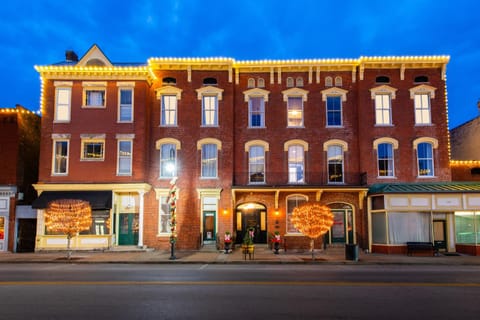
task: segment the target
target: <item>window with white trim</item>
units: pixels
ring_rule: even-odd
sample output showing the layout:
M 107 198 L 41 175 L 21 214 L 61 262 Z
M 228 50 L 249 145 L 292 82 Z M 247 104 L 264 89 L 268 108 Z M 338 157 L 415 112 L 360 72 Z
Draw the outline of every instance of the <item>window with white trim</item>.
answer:
M 55 175 L 64 175 L 68 174 L 69 154 L 69 139 L 54 139 L 53 141 L 52 174 Z
M 328 183 L 343 183 L 344 179 L 343 169 L 344 157 L 344 153 L 342 145 L 329 145 L 327 151 L 328 175 Z
M 207 95 L 202 97 L 202 126 L 218 126 L 218 103 L 217 96 L 211 96 Z
M 54 118 L 54 122 L 69 122 L 71 118 L 71 102 L 72 82 L 63 82 L 57 81 L 54 83 L 55 87 L 55 105 Z
M 431 124 L 431 120 L 430 99 L 430 94 L 426 93 L 420 93 L 414 95 L 415 120 L 415 124 L 419 125 L 427 125 Z
M 176 145 L 172 143 L 165 143 L 160 145 L 160 178 L 171 178 L 177 176 L 177 158 Z
M 106 108 L 106 86 L 107 86 L 106 82 L 83 82 L 83 107 L 92 108 Z
M 92 135 L 93 136 L 87 135 L 81 135 L 82 142 L 81 145 L 81 160 L 96 161 L 103 161 L 105 157 L 104 153 L 105 151 L 105 135 L 96 136 Z
M 201 146 L 201 178 L 217 178 L 218 155 L 217 145 L 212 143 L 206 143 Z
M 175 95 L 170 94 L 166 94 L 161 96 L 161 126 L 176 126 L 177 124 L 177 96 Z
M 117 174 L 120 175 L 125 175 L 127 176 L 132 174 L 132 140 L 118 140 L 117 144 L 118 144 Z
M 265 148 L 260 145 L 253 145 L 249 147 L 249 183 L 265 183 Z
M 302 145 L 290 145 L 288 148 L 288 183 L 305 183 L 304 176 L 304 149 Z
M 287 228 L 286 232 L 289 233 L 300 233 L 298 229 L 296 228 L 295 227 L 291 221 L 292 214 L 295 208 L 303 204 L 308 201 L 307 197 L 306 196 L 298 195 L 287 196 L 287 205 L 286 222 Z
M 159 213 L 158 234 L 161 235 L 169 235 L 170 233 L 170 221 L 171 219 L 170 206 L 167 201 L 168 201 L 168 191 L 164 191 L 162 195 L 157 195 L 159 206 Z
M 287 118 L 288 116 L 287 125 L 289 127 L 303 127 L 303 101 L 302 97 L 288 97 L 287 104 Z
M 394 177 L 394 152 L 393 154 L 394 147 L 392 143 L 379 143 L 377 147 L 378 174 L 379 177 Z
M 264 97 L 262 96 L 257 96 L 255 97 L 250 97 L 248 102 L 249 108 L 249 127 L 253 128 L 264 127 L 265 127 L 265 106 Z
M 380 85 L 380 86 L 370 89 L 371 93 L 371 97 L 374 101 L 375 115 L 375 125 L 386 126 L 392 125 L 392 100 L 395 99 L 397 89 L 391 87 L 387 85 Z
M 119 122 L 132 122 L 133 120 L 133 89 L 131 88 L 119 88 L 119 119 L 118 117 Z
M 433 149 L 433 145 L 428 142 L 421 142 L 417 144 L 417 154 L 418 176 L 421 177 L 434 177 L 434 166 Z
M 327 126 L 342 126 L 342 101 L 341 96 L 327 96 L 326 100 Z

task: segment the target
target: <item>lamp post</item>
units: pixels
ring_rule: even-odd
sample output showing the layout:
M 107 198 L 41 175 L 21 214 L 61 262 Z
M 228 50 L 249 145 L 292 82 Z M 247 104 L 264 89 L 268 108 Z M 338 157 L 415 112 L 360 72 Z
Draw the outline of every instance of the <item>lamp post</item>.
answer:
M 169 195 L 167 201 L 169 205 L 170 215 L 170 239 L 171 253 L 170 260 L 176 260 L 175 251 L 175 244 L 177 239 L 176 228 L 176 208 L 177 194 L 177 190 L 176 183 L 177 177 L 173 177 L 170 182 L 170 186 Z

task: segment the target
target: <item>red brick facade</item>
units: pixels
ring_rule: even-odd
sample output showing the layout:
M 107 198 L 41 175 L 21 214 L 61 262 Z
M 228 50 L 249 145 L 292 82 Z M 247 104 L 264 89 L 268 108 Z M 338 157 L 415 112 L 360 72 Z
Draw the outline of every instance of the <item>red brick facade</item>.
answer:
M 225 231 L 231 231 L 240 242 L 249 216 L 250 204 L 259 235 L 258 242 L 266 243 L 273 232 L 280 231 L 290 248 L 304 248 L 309 245 L 307 239 L 288 229 L 288 199 L 295 195 L 310 201 L 319 201 L 336 209 L 340 218 L 339 237 L 327 236 L 327 243 L 357 243 L 364 248 L 368 247 L 367 194 L 369 184 L 389 182 L 450 181 L 447 117 L 444 70 L 448 57 L 405 57 L 365 58 L 346 60 L 320 60 L 237 62 L 231 59 L 150 59 L 147 64 L 127 67 L 111 65 L 95 45 L 75 66 L 59 67 L 36 67 L 43 79 L 43 109 L 40 172 L 37 191 L 79 190 L 113 190 L 110 234 L 115 238 L 110 245 L 117 245 L 119 240 L 117 232 L 121 232 L 117 215 L 122 214 L 122 199 L 131 193 L 136 196 L 135 211 L 141 221 L 139 245 L 166 249 L 169 245 L 169 234 L 159 231 L 160 198 L 166 196 L 170 183 L 170 178 L 160 177 L 161 163 L 160 146 L 166 141 L 176 145 L 178 201 L 177 248 L 196 249 L 211 240 L 221 242 Z M 399 144 L 394 153 L 395 176 L 389 178 L 379 177 L 377 156 L 374 140 L 393 137 Z M 431 125 L 415 125 L 415 112 L 411 89 L 426 84 L 435 91 L 430 100 Z M 371 90 L 384 85 L 394 89 L 395 96 L 391 101 L 391 124 L 379 126 L 375 121 L 375 103 Z M 434 140 L 433 158 L 435 174 L 427 177 L 419 177 L 415 141 Z M 133 122 L 119 123 L 118 82 L 129 82 L 134 87 Z M 117 175 L 117 142 L 119 134 L 129 135 L 133 142 L 131 175 Z M 81 161 L 82 135 L 101 135 L 104 140 L 104 159 L 100 161 Z M 91 109 L 83 107 L 85 84 L 87 82 L 106 82 L 106 107 Z M 249 146 L 259 144 L 265 147 L 263 183 L 249 183 Z M 52 174 L 53 142 L 59 137 L 69 140 L 68 172 L 62 175 Z M 63 82 L 71 82 L 70 121 L 55 122 L 56 90 Z M 217 145 L 217 175 L 213 179 L 201 177 L 202 165 L 202 144 L 206 141 Z M 327 148 L 332 144 L 343 146 L 341 182 L 333 183 L 329 180 Z M 177 95 L 176 124 L 167 126 L 161 125 L 161 101 L 164 90 Z M 289 182 L 289 167 L 288 146 L 303 146 L 302 178 L 295 183 Z M 249 126 L 249 96 L 264 96 L 264 126 L 255 127 Z M 218 103 L 218 125 L 202 126 L 202 98 L 215 95 Z M 341 96 L 341 124 L 327 125 L 326 96 Z M 302 98 L 302 126 L 288 126 L 288 96 Z M 104 60 L 106 71 L 88 65 L 89 58 L 96 56 Z M 205 235 L 209 223 L 213 223 L 213 234 Z M 378 82 L 379 77 L 388 77 L 388 82 Z M 323 245 L 323 239 L 317 239 L 316 247 Z M 216 83 L 205 83 L 206 79 L 215 79 Z M 427 82 L 414 81 L 423 76 Z M 327 78 L 331 78 L 333 83 L 328 85 Z M 174 79 L 173 85 L 165 79 Z

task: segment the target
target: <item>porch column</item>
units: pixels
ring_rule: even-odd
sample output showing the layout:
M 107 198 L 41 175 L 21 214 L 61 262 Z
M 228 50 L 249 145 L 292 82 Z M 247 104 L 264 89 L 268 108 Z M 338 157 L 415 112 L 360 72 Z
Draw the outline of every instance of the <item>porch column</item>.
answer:
M 143 247 L 144 219 L 144 196 L 145 192 L 141 191 L 138 192 L 139 196 L 139 228 L 138 243 L 138 247 Z

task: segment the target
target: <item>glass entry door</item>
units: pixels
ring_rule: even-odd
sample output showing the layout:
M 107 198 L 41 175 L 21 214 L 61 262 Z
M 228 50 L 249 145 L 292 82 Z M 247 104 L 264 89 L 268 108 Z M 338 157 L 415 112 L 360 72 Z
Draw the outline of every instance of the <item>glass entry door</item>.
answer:
M 215 211 L 204 211 L 203 215 L 203 242 L 206 243 L 213 242 L 216 240 L 216 236 L 215 229 L 216 231 L 215 222 Z

